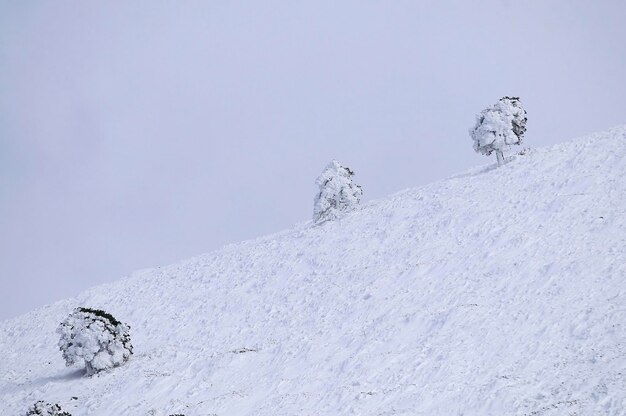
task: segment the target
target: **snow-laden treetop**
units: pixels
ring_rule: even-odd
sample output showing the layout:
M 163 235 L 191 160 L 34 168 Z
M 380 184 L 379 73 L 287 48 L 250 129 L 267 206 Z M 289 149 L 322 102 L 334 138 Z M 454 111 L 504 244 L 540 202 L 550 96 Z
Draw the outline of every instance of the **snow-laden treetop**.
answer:
M 526 130 L 527 119 L 525 110 L 522 106 L 519 97 L 503 97 L 498 102 L 482 111 L 476 118 L 476 124 L 470 131 L 470 135 L 474 143 L 474 149 L 476 152 L 488 155 L 495 151 L 497 153 L 499 165 L 503 163 L 503 151 L 512 145 L 518 145 L 522 143 L 523 136 Z
M 354 171 L 347 167 L 342 166 L 340 162 L 332 160 L 316 180 L 319 190 L 314 199 L 314 207 L 313 220 L 316 222 L 322 222 L 338 218 L 341 214 L 349 211 L 359 203 L 362 195 L 362 188 L 353 182 Z

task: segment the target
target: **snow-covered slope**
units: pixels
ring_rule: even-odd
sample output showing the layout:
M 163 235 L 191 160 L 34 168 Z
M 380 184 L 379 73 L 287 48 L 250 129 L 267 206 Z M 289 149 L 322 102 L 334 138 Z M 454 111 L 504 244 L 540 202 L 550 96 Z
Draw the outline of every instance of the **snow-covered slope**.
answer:
M 167 415 L 181 412 L 188 416 L 289 415 L 626 415 L 626 128 L 618 128 L 553 147 L 532 151 L 499 168 L 484 167 L 453 178 L 367 204 L 342 219 L 319 226 L 299 225 L 288 231 L 231 246 L 171 266 L 138 272 L 130 277 L 0 324 L 0 414 L 20 415 L 38 399 L 57 402 L 74 415 Z M 135 355 L 123 366 L 88 379 L 78 369 L 66 368 L 56 345 L 58 324 L 76 305 L 103 308 L 130 325 Z

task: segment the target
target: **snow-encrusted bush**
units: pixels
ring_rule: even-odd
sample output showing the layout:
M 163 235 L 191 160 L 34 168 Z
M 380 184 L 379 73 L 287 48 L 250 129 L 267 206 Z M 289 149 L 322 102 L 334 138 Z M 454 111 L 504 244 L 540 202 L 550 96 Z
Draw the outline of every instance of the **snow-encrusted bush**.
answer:
M 481 112 L 476 119 L 476 124 L 470 131 L 470 135 L 474 143 L 474 149 L 476 152 L 488 155 L 495 151 L 499 165 L 504 164 L 504 158 L 503 151 L 512 145 L 518 145 L 522 143 L 522 139 L 526 129 L 527 118 L 525 109 L 522 107 L 519 97 L 503 97 L 497 103 Z
M 313 220 L 318 223 L 337 218 L 343 212 L 348 211 L 358 204 L 362 195 L 362 188 L 351 180 L 354 172 L 348 168 L 343 166 L 338 161 L 333 160 L 325 169 L 315 182 L 319 187 L 319 191 L 314 200 L 314 209 Z
M 80 307 L 74 310 L 60 325 L 57 331 L 60 335 L 59 347 L 68 366 L 83 362 L 85 366 L 87 375 L 92 375 L 100 371 L 121 365 L 129 359 L 133 349 L 130 341 L 129 326 L 119 321 L 109 314 L 101 310 Z
M 71 416 L 71 414 L 62 410 L 59 404 L 53 404 L 46 402 L 42 401 L 38 401 L 32 406 L 31 406 L 25 416 Z

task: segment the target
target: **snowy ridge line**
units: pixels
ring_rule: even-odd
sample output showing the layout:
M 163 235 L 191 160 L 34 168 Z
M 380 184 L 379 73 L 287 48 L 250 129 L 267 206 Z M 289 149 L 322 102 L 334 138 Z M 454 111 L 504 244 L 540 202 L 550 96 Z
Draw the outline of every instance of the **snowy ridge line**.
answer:
M 443 181 L 404 191 L 363 205 L 339 219 L 316 226 L 306 222 L 279 233 L 236 244 L 173 265 L 139 271 L 115 283 L 104 285 L 0 324 L 0 415 L 22 415 L 37 399 L 57 403 L 74 416 L 142 415 L 163 416 L 179 413 L 187 416 L 438 415 L 548 416 L 573 415 L 624 416 L 626 412 L 626 215 L 626 126 L 514 157 L 502 167 L 483 166 Z M 134 355 L 122 366 L 87 378 L 78 368 L 66 368 L 57 346 L 56 326 L 77 306 L 101 308 L 130 326 Z

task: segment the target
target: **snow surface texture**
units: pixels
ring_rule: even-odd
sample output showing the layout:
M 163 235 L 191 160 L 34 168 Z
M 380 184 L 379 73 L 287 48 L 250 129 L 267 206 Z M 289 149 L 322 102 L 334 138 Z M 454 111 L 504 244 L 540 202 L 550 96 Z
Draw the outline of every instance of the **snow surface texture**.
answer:
M 476 125 L 470 131 L 470 135 L 474 142 L 473 148 L 476 152 L 488 155 L 495 151 L 498 155 L 498 159 L 499 165 L 502 161 L 502 152 L 507 149 L 512 145 L 518 145 L 522 143 L 523 136 L 526 130 L 526 124 L 527 122 L 526 113 L 517 97 L 503 97 L 497 103 L 481 112 L 476 118 Z
M 57 403 L 73 415 L 167 415 L 179 412 L 188 416 L 436 415 L 553 416 L 626 415 L 626 128 L 619 128 L 554 147 L 527 152 L 499 168 L 485 167 L 433 184 L 368 203 L 338 220 L 315 226 L 300 224 L 285 232 L 234 245 L 174 265 L 138 272 L 130 277 L 0 323 L 0 399 L 5 415 L 22 415 L 37 399 Z M 125 365 L 87 378 L 82 370 L 67 369 L 57 347 L 56 327 L 78 304 L 102 308 L 133 327 L 134 354 Z
M 319 187 L 319 191 L 314 200 L 314 208 L 313 221 L 318 223 L 339 218 L 344 213 L 353 209 L 360 201 L 362 194 L 362 188 L 354 183 L 352 179 L 354 172 L 348 168 L 343 166 L 338 161 L 333 160 L 316 180 L 316 183 Z
M 58 344 L 67 366 L 84 363 L 87 375 L 92 375 L 100 371 L 118 366 L 127 361 L 132 353 L 132 346 L 130 342 L 129 327 L 102 311 L 78 308 L 61 323 L 57 330 L 60 336 Z

